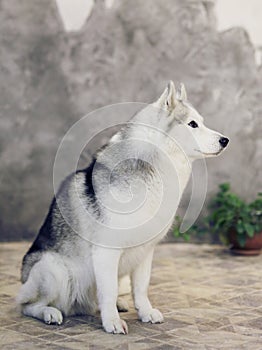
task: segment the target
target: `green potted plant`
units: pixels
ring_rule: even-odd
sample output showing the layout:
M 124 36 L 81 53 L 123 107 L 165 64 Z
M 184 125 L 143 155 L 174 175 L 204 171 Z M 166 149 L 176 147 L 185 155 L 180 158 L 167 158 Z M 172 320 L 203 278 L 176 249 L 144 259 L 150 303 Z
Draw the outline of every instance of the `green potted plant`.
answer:
M 262 193 L 258 193 L 257 198 L 250 203 L 247 203 L 231 191 L 229 183 L 224 183 L 219 186 L 219 191 L 211 201 L 209 209 L 209 214 L 197 225 L 193 225 L 193 227 L 182 236 L 179 232 L 179 226 L 181 219 L 177 216 L 174 231 L 175 237 L 182 237 L 188 240 L 191 235 L 196 235 L 209 233 L 218 235 L 224 244 L 230 244 L 233 253 L 245 255 L 253 255 L 260 254 L 262 247 Z
M 227 182 L 219 186 L 219 191 L 213 199 L 210 207 L 211 211 L 207 219 L 211 231 L 218 233 L 222 241 L 226 243 L 230 243 L 232 251 L 239 254 L 250 255 L 259 254 L 262 247 L 262 193 L 258 193 L 257 198 L 250 203 L 247 203 L 230 190 L 230 186 Z

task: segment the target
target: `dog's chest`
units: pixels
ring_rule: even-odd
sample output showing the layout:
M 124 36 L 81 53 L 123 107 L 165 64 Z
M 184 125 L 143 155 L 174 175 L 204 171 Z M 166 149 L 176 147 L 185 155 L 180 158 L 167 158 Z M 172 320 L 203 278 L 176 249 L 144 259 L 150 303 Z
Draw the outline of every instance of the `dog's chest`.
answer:
M 139 246 L 131 248 L 126 249 L 124 250 L 119 262 L 119 276 L 121 277 L 127 274 L 129 274 L 139 265 L 140 265 L 148 253 L 149 249 L 152 248 L 153 244 L 151 242 L 150 244 L 146 244 Z

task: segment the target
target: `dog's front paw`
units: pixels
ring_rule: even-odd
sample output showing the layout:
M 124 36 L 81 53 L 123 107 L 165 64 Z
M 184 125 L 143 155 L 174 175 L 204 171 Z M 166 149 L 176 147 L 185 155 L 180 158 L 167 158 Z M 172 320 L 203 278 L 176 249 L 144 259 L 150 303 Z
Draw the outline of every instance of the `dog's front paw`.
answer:
M 114 318 L 116 319 L 104 320 L 103 322 L 103 326 L 106 332 L 110 333 L 119 334 L 128 334 L 128 329 L 127 325 L 125 321 L 119 318 Z
M 162 323 L 164 320 L 162 313 L 157 309 L 152 309 L 147 312 L 139 312 L 139 317 L 142 322 L 160 323 Z

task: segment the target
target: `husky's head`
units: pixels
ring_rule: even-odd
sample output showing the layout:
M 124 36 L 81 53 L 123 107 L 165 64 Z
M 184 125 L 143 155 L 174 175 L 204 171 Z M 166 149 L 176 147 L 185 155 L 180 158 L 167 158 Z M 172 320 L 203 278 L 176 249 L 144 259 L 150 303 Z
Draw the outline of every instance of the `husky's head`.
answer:
M 188 101 L 185 87 L 182 83 L 179 90 L 177 93 L 174 84 L 171 80 L 168 85 L 158 100 L 153 105 L 153 106 L 165 111 L 161 118 L 166 118 L 167 132 L 177 143 L 183 150 L 189 158 L 193 160 L 204 157 L 211 157 L 219 155 L 228 145 L 229 139 L 218 132 L 210 129 L 205 126 L 203 122 L 203 118 Z

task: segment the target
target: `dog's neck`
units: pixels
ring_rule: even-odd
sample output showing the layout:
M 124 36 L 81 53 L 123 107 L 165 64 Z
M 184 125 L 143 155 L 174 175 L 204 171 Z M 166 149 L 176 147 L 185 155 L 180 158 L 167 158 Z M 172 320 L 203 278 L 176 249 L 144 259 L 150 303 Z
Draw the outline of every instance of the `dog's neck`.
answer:
M 146 124 L 144 118 L 138 118 L 135 123 L 131 124 L 128 134 L 130 138 L 130 150 L 136 159 L 141 159 L 151 164 L 152 167 L 158 170 L 162 177 L 169 179 L 167 182 L 170 186 L 174 186 L 175 178 L 177 178 L 179 188 L 180 188 L 181 196 L 191 175 L 193 160 L 188 157 L 183 150 L 170 135 L 167 134 L 166 129 L 166 124 L 165 120 L 160 123 L 158 119 L 158 126 L 153 124 L 149 125 L 147 120 Z M 150 121 L 156 121 L 157 116 Z

